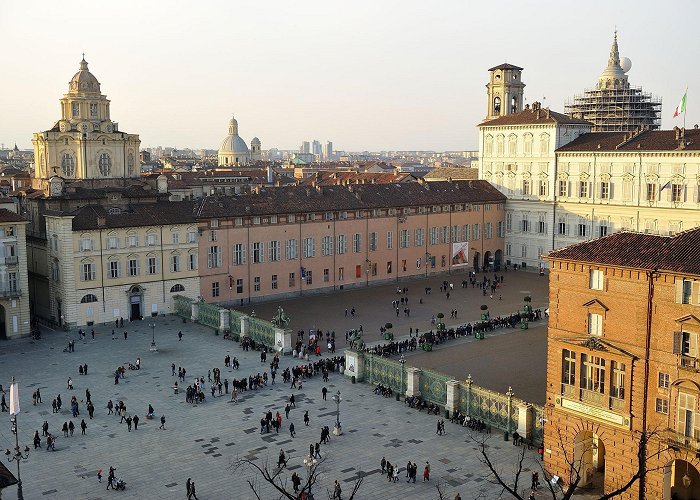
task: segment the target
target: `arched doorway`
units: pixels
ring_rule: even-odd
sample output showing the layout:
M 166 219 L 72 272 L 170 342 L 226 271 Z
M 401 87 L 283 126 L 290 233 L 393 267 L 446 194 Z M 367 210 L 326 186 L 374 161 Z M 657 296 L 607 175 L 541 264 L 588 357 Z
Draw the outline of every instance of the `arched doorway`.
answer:
M 5 307 L 0 305 L 0 339 L 6 339 L 7 337 L 6 326 L 6 312 Z
M 491 252 L 490 251 L 486 251 L 484 255 L 484 261 L 483 265 L 489 270 L 493 270 L 493 264 L 494 264 L 493 260 L 494 260 Z
M 581 431 L 576 436 L 574 440 L 574 463 L 579 464 L 581 479 L 579 486 L 583 488 L 589 488 L 602 489 L 605 482 L 605 447 L 602 441 L 596 434 L 590 431 Z
M 128 294 L 129 303 L 128 308 L 129 313 L 129 317 L 130 321 L 142 319 L 143 315 L 143 290 L 139 285 L 134 285 L 129 289 Z
M 474 270 L 478 272 L 480 267 L 480 253 L 475 251 L 473 259 L 473 264 Z
M 496 271 L 499 271 L 502 264 L 502 250 L 498 249 L 500 250 L 496 250 L 495 254 L 494 263 L 494 267 Z
M 700 474 L 694 465 L 684 460 L 679 459 L 673 461 L 664 467 L 664 477 L 663 500 L 692 500 L 700 498 Z

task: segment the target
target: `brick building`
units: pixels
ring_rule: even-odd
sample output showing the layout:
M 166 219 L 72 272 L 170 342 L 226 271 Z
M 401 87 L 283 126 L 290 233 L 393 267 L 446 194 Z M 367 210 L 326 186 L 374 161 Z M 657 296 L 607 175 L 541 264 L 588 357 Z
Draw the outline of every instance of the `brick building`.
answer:
M 492 265 L 502 262 L 505 196 L 485 181 L 429 182 L 428 183 L 290 186 L 269 189 L 261 188 L 252 193 L 235 197 L 205 197 L 194 212 L 199 224 L 199 269 L 202 298 L 208 302 L 244 303 L 252 301 L 353 287 Z
M 548 365 L 544 460 L 547 469 L 567 483 L 572 480 L 572 470 L 581 473 L 580 485 L 612 491 L 626 483 L 638 469 L 637 454 L 642 433 L 655 433 L 645 450 L 648 475 L 629 489 L 621 498 L 685 499 L 700 498 L 700 353 L 697 346 L 700 327 L 700 228 L 669 236 L 622 232 L 550 252 L 550 314 L 548 334 Z

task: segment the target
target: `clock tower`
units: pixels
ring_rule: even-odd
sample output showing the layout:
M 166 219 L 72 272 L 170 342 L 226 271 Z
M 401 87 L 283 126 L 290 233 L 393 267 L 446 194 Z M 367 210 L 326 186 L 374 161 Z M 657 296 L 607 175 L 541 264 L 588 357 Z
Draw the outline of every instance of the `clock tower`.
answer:
M 486 120 L 490 120 L 503 116 L 516 113 L 522 111 L 524 98 L 524 89 L 525 85 L 521 80 L 521 73 L 523 68 L 506 63 L 489 69 L 490 77 L 490 82 L 486 85 L 488 98 Z

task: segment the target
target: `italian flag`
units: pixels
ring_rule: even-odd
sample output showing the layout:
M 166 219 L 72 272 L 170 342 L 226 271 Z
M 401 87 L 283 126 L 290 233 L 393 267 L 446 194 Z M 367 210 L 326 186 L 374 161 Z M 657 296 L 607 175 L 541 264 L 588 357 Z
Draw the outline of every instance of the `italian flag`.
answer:
M 686 91 L 682 97 L 677 107 L 676 108 L 673 116 L 676 117 L 685 112 L 686 110 L 687 88 Z

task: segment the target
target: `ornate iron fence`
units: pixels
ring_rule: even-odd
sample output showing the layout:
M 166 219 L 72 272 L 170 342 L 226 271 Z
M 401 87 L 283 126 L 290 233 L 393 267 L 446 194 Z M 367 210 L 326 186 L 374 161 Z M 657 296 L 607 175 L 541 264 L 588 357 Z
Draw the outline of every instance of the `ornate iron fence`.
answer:
M 430 402 L 443 406 L 445 406 L 447 402 L 447 382 L 453 378 L 448 376 L 447 375 L 429 370 L 422 369 L 420 376 L 420 390 L 422 398 Z
M 182 317 L 189 318 L 191 317 L 191 306 L 193 299 L 180 295 L 176 295 L 172 298 L 174 299 L 175 311 L 176 314 Z
M 244 313 L 231 309 L 229 311 L 229 327 L 231 332 L 234 336 L 234 338 L 241 335 L 241 319 L 247 316 Z
M 275 328 L 273 324 L 267 321 L 254 317 L 249 317 L 249 335 L 255 342 L 259 342 L 268 347 L 273 347 L 275 344 Z
M 219 328 L 220 322 L 219 307 L 215 305 L 202 302 L 199 305 L 199 312 L 197 320 L 199 323 L 214 328 Z
M 404 368 L 400 362 L 382 357 L 368 354 L 365 361 L 365 367 L 367 371 L 367 375 L 366 380 L 372 385 L 381 384 L 392 389 L 394 391 L 399 393 L 406 389 L 405 372 Z
M 519 400 L 511 399 L 510 415 L 508 411 L 508 406 L 509 396 L 477 386 L 463 383 L 460 383 L 460 394 L 459 407 L 460 411 L 474 418 L 481 420 L 487 424 L 502 430 L 508 430 L 515 431 L 518 427 L 518 417 L 519 409 L 517 404 Z

